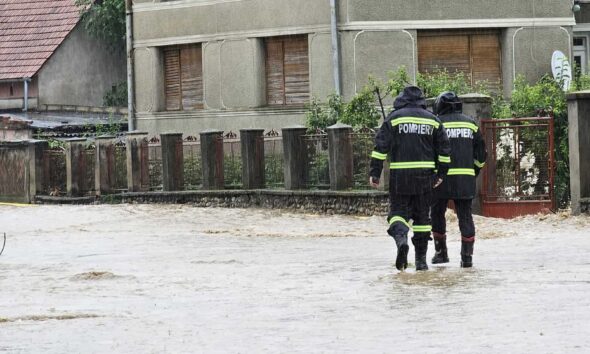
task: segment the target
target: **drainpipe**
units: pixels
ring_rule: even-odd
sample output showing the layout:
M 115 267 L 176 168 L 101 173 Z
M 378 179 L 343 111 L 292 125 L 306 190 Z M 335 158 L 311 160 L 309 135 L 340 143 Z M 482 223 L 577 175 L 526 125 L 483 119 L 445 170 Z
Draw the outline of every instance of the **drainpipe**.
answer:
M 28 111 L 28 95 L 29 97 L 28 89 L 30 78 L 23 78 L 24 88 L 24 106 L 23 111 L 26 112 Z
M 337 4 L 337 0 L 330 0 L 331 14 L 331 28 L 332 50 L 333 72 L 335 92 L 337 95 L 341 95 L 340 67 L 340 61 L 339 46 L 338 33 L 337 22 L 338 24 Z
M 126 0 L 126 36 L 127 58 L 127 73 L 128 95 L 128 131 L 135 131 L 134 110 L 134 79 L 133 56 L 133 32 L 132 34 L 133 26 L 133 13 L 132 4 L 133 0 Z

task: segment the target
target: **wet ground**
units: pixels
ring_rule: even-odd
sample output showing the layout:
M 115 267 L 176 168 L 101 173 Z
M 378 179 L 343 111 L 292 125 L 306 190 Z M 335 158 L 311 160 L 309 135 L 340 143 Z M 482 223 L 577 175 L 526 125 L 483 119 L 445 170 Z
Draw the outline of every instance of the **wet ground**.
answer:
M 477 218 L 479 237 L 472 270 L 459 269 L 459 244 L 455 225 L 451 230 L 451 263 L 420 273 L 395 271 L 393 241 L 386 235 L 383 217 L 316 216 L 261 210 L 202 209 L 185 206 L 125 205 L 119 206 L 61 206 L 19 207 L 0 206 L 0 231 L 8 234 L 6 249 L 0 257 L 0 352 L 17 353 L 172 353 L 219 352 L 236 353 L 283 352 L 316 353 L 588 353 L 590 349 L 590 218 L 561 215 L 522 218 L 511 221 Z

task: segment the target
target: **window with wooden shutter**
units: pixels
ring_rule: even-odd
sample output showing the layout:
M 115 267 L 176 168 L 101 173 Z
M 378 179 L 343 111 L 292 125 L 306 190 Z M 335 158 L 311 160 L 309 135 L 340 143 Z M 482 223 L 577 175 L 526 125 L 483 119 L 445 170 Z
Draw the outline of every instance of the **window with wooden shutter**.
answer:
M 473 32 L 463 31 L 453 31 L 435 32 L 425 31 L 418 34 L 418 51 L 419 71 L 425 73 L 445 69 L 450 73 L 463 72 L 472 84 L 485 81 L 493 92 L 500 89 L 502 73 L 501 68 L 501 51 L 498 31 L 477 31 Z
M 271 106 L 302 106 L 309 101 L 310 94 L 309 83 L 309 66 L 308 43 L 307 36 L 289 36 L 285 37 L 272 37 L 265 40 L 267 104 Z
M 165 92 L 166 100 L 166 110 L 190 110 L 203 109 L 202 51 L 200 45 L 192 45 L 188 46 L 171 47 L 164 49 Z

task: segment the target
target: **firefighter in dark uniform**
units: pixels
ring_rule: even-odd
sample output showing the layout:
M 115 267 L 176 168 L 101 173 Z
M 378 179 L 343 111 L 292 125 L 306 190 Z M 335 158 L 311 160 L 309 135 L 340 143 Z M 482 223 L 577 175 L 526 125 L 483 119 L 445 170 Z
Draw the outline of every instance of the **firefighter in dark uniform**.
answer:
M 435 115 L 426 110 L 426 103 L 422 92 L 418 87 L 410 86 L 405 88 L 401 94 L 397 96 L 394 102 L 394 111 L 387 117 L 376 135 L 376 145 L 372 153 L 369 184 L 376 189 L 378 185 L 384 162 L 389 155 L 390 161 L 390 181 L 389 188 L 390 210 L 387 220 L 389 224 L 388 234 L 394 238 L 397 248 L 396 269 L 401 270 L 407 269 L 408 239 L 408 231 L 413 230 L 412 242 L 415 248 L 416 270 L 428 270 L 426 255 L 432 227 L 430 221 L 429 212 L 433 189 L 441 183 L 447 172 L 450 162 L 450 147 L 448 139 L 441 123 Z
M 487 154 L 483 138 L 478 126 L 473 118 L 462 114 L 462 103 L 454 92 L 444 92 L 437 97 L 434 106 L 434 113 L 437 114 L 445 129 L 451 144 L 451 163 L 447 177 L 441 185 L 435 192 L 435 199 L 431 212 L 435 249 L 436 253 L 432 260 L 433 264 L 449 262 L 446 241 L 446 222 L 445 215 L 449 199 L 453 200 L 458 219 L 462 239 L 461 250 L 461 267 L 472 267 L 472 259 L 475 231 L 471 208 L 476 189 L 476 177 L 484 166 Z

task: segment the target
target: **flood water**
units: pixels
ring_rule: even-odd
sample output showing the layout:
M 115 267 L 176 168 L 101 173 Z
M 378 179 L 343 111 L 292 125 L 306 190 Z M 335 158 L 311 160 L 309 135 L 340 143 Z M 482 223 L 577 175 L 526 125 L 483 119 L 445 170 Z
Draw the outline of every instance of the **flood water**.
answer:
M 7 232 L 6 250 L 0 257 L 0 352 L 15 353 L 294 353 L 590 353 L 590 218 L 561 215 L 522 218 L 511 221 L 477 218 L 478 235 L 473 269 L 459 269 L 459 242 L 456 225 L 449 230 L 451 263 L 417 274 L 412 268 L 402 274 L 395 269 L 393 240 L 386 235 L 384 217 L 317 216 L 265 210 L 205 209 L 186 206 L 125 205 L 117 206 L 76 206 L 0 207 L 0 233 Z M 434 253 L 431 242 L 428 258 Z M 409 256 L 413 266 L 413 249 Z

